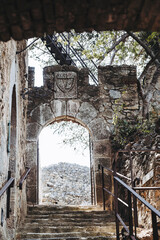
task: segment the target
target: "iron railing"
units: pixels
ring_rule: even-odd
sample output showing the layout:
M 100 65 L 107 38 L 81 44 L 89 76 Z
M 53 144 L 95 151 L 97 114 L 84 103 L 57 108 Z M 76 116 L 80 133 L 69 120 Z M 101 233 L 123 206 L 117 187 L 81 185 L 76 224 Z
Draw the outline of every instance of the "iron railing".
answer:
M 114 163 L 114 170 L 108 168 L 101 164 L 99 164 L 99 170 L 101 170 L 102 174 L 102 189 L 103 207 L 104 211 L 105 209 L 105 201 L 106 203 L 105 194 L 106 192 L 111 195 L 114 199 L 114 203 L 116 223 L 116 230 L 117 240 L 120 240 L 120 224 L 122 225 L 130 238 L 130 239 L 135 240 L 137 239 L 138 215 L 137 212 L 137 201 L 140 201 L 142 205 L 143 204 L 151 211 L 152 221 L 153 236 L 153 240 L 159 240 L 157 222 L 157 217 L 160 218 L 160 212 L 149 203 L 136 192 L 136 190 L 160 190 L 160 187 L 135 187 L 135 183 L 137 180 L 137 178 L 133 179 L 133 170 L 132 165 L 131 152 L 152 152 L 150 151 L 156 152 L 160 152 L 160 149 L 154 150 L 150 149 L 150 150 L 146 149 L 148 150 L 132 150 L 134 151 L 128 150 L 123 150 L 116 153 Z M 129 178 L 121 174 L 116 171 L 116 167 L 117 163 L 118 155 L 120 152 L 124 152 L 128 153 L 129 151 L 130 158 L 131 174 L 131 178 Z M 114 185 L 114 194 L 105 187 L 104 177 L 106 174 L 107 176 L 106 171 L 113 177 Z M 127 209 L 128 215 L 127 213 L 128 217 L 127 223 L 125 223 L 120 215 L 119 210 L 119 203 L 121 203 Z M 127 192 L 127 202 L 123 201 L 119 196 L 118 193 L 118 189 L 119 185 L 123 187 Z M 131 187 L 124 182 L 119 178 L 123 178 L 129 181 L 131 181 Z
M 22 190 L 22 188 L 23 184 L 31 170 L 31 168 L 27 167 L 26 166 L 26 170 L 22 176 L 19 182 L 19 189 Z
M 92 72 L 89 67 L 86 63 L 82 58 L 76 49 L 72 46 L 71 46 L 69 41 L 65 35 L 66 34 L 61 33 L 61 34 L 58 35 L 62 38 L 62 40 L 67 42 L 68 43 L 68 47 L 71 52 L 72 52 L 73 56 L 75 56 L 78 61 L 81 65 L 82 67 L 87 68 L 88 68 L 89 74 L 89 75 L 95 84 L 98 85 L 98 80 Z M 91 60 L 91 62 L 94 66 L 95 69 L 99 69 L 98 68 L 95 63 Z M 79 46 L 81 46 L 82 50 L 84 50 L 81 44 L 78 41 Z
M 0 198 L 6 191 L 7 193 L 7 198 L 6 213 L 6 217 L 9 218 L 10 214 L 10 188 L 13 187 L 14 183 L 14 181 L 15 179 L 11 177 L 11 171 L 9 171 L 8 174 L 8 180 L 1 189 L 0 192 Z
M 8 171 L 8 178 L 7 182 L 4 185 L 0 190 L 0 199 L 5 192 L 6 192 L 7 196 L 6 212 L 6 217 L 9 218 L 10 216 L 11 209 L 10 208 L 10 202 L 11 196 L 10 198 L 11 193 L 10 195 L 10 190 L 14 185 L 15 180 L 12 176 L 11 178 L 11 171 Z M 19 182 L 19 189 L 22 189 L 22 186 L 29 173 L 31 169 L 32 168 L 28 168 L 28 166 L 26 170 L 24 173 L 21 178 Z

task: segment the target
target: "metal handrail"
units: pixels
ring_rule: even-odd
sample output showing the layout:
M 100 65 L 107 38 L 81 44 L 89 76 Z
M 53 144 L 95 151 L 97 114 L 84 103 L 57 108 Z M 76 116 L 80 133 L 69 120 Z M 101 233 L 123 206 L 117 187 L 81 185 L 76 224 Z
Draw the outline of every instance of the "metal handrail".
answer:
M 105 169 L 111 173 L 112 176 L 114 172 L 113 170 L 106 167 L 102 164 L 99 164 L 98 168 L 100 171 L 100 166 L 101 166 Z M 117 172 L 115 173 L 118 177 L 119 176 L 127 180 L 131 181 L 131 178 L 129 178 L 124 175 Z M 104 174 L 105 174 L 105 173 L 104 172 Z
M 148 208 L 153 212 L 160 218 L 160 212 L 154 207 L 143 198 L 135 191 L 129 186 L 125 183 L 119 178 L 115 176 L 114 175 L 114 179 L 122 185 L 129 191 L 139 200 Z
M 1 189 L 0 192 L 0 197 L 9 189 L 7 188 L 13 187 L 13 184 L 15 179 L 11 177 L 5 184 Z
M 92 59 L 90 59 L 90 63 L 91 61 L 92 63 L 97 70 L 98 68 L 97 66 Z M 82 43 L 81 45 L 79 41 L 77 41 L 78 44 L 82 50 L 85 50 L 83 46 L 82 47 Z M 70 33 L 73 38 L 74 36 L 74 35 L 71 31 Z
M 6 217 L 9 218 L 10 214 L 10 188 L 14 186 L 14 181 L 16 180 L 12 177 L 11 176 L 11 171 L 8 171 L 8 180 L 1 189 L 0 192 L 0 198 L 6 191 L 7 195 L 7 199 L 6 212 Z
M 151 211 L 152 217 L 153 238 L 153 240 L 157 240 L 159 239 L 158 234 L 157 221 L 157 217 L 159 217 L 160 219 L 160 212 L 149 203 L 136 192 L 135 190 L 160 190 L 160 187 L 135 187 L 135 185 L 131 187 L 129 186 L 118 177 L 120 177 L 124 178 L 128 180 L 131 180 L 132 184 L 134 182 L 132 178 L 130 179 L 121 174 L 117 173 L 116 170 L 116 163 L 115 166 L 114 171 L 106 167 L 101 164 L 99 164 L 98 168 L 102 170 L 102 187 L 103 207 L 104 211 L 105 209 L 105 196 L 104 192 L 105 192 L 109 193 L 113 198 L 114 196 L 115 204 L 115 208 L 116 226 L 117 240 L 120 240 L 119 233 L 119 223 L 120 221 L 124 228 L 128 233 L 130 238 L 134 240 L 136 240 L 136 228 L 138 225 L 137 206 L 138 205 L 134 203 L 138 200 L 143 204 Z M 104 173 L 105 175 L 104 169 L 110 172 L 108 173 L 113 176 L 114 182 L 114 194 L 105 188 L 104 183 Z M 122 219 L 118 213 L 118 201 L 128 208 L 129 215 L 128 213 L 129 221 L 129 229 Z M 120 184 L 127 190 L 128 194 L 128 204 L 118 197 L 118 183 Z M 133 229 L 132 208 L 132 198 L 133 196 L 133 200 L 134 220 L 134 235 L 133 233 Z M 153 151 L 156 152 L 160 152 L 160 149 L 152 150 L 151 148 L 150 150 L 146 149 L 145 152 L 149 152 Z M 127 152 L 131 153 L 132 151 L 124 150 L 120 151 L 116 153 L 116 161 L 119 152 Z M 143 150 L 139 151 L 133 150 L 134 153 L 135 152 L 142 152 Z
M 27 167 L 27 169 L 22 176 L 19 182 L 19 189 L 22 190 L 22 188 L 23 184 L 31 170 L 31 168 Z
M 160 187 L 133 187 L 134 190 L 160 190 Z

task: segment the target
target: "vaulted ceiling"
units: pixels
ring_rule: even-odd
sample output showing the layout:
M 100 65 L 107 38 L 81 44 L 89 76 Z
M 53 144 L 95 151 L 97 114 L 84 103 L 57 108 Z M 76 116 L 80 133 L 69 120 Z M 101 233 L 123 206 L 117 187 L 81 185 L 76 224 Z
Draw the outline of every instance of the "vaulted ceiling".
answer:
M 33 37 L 40 37 L 45 33 L 50 34 L 54 31 L 60 32 L 67 31 L 74 29 L 78 32 L 97 30 L 97 31 L 108 30 L 128 30 L 137 31 L 144 30 L 159 31 L 160 27 L 160 1 L 158 0 L 106 0 L 0 0 L 0 41 L 7 41 L 11 38 L 18 40 L 27 39 Z

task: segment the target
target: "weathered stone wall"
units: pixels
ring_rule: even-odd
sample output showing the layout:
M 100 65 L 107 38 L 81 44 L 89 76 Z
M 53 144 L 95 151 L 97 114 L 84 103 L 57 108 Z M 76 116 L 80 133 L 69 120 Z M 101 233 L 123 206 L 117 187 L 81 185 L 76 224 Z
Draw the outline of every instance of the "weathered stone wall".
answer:
M 157 70 L 157 67 L 155 65 L 151 65 L 145 77 L 144 82 L 144 89 L 149 89 L 149 94 L 148 92 L 146 100 L 148 103 L 148 112 L 150 113 L 150 117 L 155 118 L 159 117 L 160 115 L 160 69 Z M 155 72 L 156 70 L 156 76 L 154 76 Z M 156 84 L 155 82 L 154 78 L 155 80 L 156 78 Z
M 96 203 L 102 203 L 101 186 L 101 177 L 98 168 L 98 164 L 102 163 L 108 167 L 111 167 L 111 150 L 109 137 L 113 128 L 113 120 L 116 108 L 121 108 L 121 116 L 129 119 L 133 118 L 138 113 L 139 107 L 139 103 L 137 91 L 137 83 L 135 67 L 127 66 L 118 67 L 118 66 L 103 67 L 99 68 L 99 86 L 89 85 L 88 70 L 86 69 L 79 70 L 72 66 L 51 66 L 44 68 L 44 86 L 40 87 L 31 87 L 25 94 L 29 96 L 27 137 L 28 143 L 28 147 L 27 154 L 28 164 L 32 166 L 33 171 L 28 182 L 28 198 L 30 202 L 37 202 L 39 197 L 35 194 L 38 192 L 37 177 L 37 144 L 38 136 L 43 127 L 55 121 L 65 120 L 69 120 L 77 122 L 81 124 L 89 130 L 92 142 L 92 161 L 91 168 L 93 172 L 93 184 L 92 188 L 96 191 Z M 110 178 L 106 178 L 109 188 L 111 188 L 111 182 Z M 33 77 L 33 68 L 30 76 Z M 110 209 L 110 201 L 108 201 L 108 206 Z M 30 86 L 33 85 L 29 79 Z
M 42 180 L 43 178 L 42 185 L 42 204 L 46 204 L 45 205 L 49 204 L 68 205 L 91 205 L 91 190 L 90 175 L 90 171 L 89 167 L 71 163 L 63 162 L 61 162 L 57 164 L 53 164 L 49 166 L 45 167 L 42 168 Z
M 23 100 L 20 94 L 22 89 L 26 87 L 26 80 L 25 76 L 27 69 L 26 56 L 27 58 L 25 51 L 17 56 L 15 51 L 23 49 L 26 45 L 25 41 L 20 42 L 16 42 L 12 40 L 6 43 L 0 43 L 0 111 L 0 190 L 6 181 L 8 177 L 8 171 L 11 170 L 11 176 L 15 178 L 14 186 L 11 190 L 11 209 L 10 218 L 6 218 L 6 193 L 4 193 L 0 199 L 0 220 L 2 216 L 4 221 L 3 225 L 4 226 L 0 225 L 0 239 L 5 240 L 13 239 L 16 227 L 21 220 L 26 214 L 26 195 L 25 188 L 21 191 L 17 188 L 20 177 L 24 171 L 25 159 L 26 117 L 26 101 Z M 11 123 L 10 130 L 9 129 L 9 123 Z M 2 215 L 1 209 L 3 209 L 3 213 Z M 9 130 L 10 132 L 10 138 L 9 135 Z
M 160 135 L 154 132 L 147 135 L 142 137 L 142 136 L 138 138 L 138 135 L 136 141 L 131 143 L 130 147 L 131 151 L 141 151 L 139 152 L 131 152 L 131 157 L 133 164 L 133 179 L 139 178 L 139 181 L 135 181 L 136 187 L 160 187 L 160 140 Z M 142 204 L 138 200 L 138 218 L 139 226 L 142 227 L 148 228 L 152 227 L 152 221 L 150 211 Z M 160 194 L 159 190 L 137 190 L 137 194 L 138 193 L 147 201 L 153 206 L 160 211 Z M 129 153 L 122 153 L 118 159 L 118 172 L 119 172 L 128 177 L 131 178 L 131 169 Z M 119 191 L 120 196 L 123 200 L 127 201 L 127 193 L 124 192 L 124 188 L 120 188 Z M 125 211 L 120 204 L 119 209 L 124 218 L 127 215 L 123 214 Z M 131 182 L 127 180 L 127 184 L 131 186 Z M 159 151 L 159 152 L 153 151 L 147 151 L 152 149 Z

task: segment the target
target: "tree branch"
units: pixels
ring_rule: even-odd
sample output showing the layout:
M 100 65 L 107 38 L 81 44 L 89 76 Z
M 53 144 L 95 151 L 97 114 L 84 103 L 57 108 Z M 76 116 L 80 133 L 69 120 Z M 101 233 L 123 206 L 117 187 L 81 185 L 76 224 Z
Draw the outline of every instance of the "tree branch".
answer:
M 99 62 L 99 65 L 104 59 L 106 54 L 110 53 L 113 49 L 114 50 L 117 45 L 118 45 L 128 37 L 130 36 L 128 35 L 130 34 L 126 33 L 124 34 L 123 34 L 119 40 L 115 41 L 111 48 L 107 51 L 105 53 L 102 58 Z M 113 55 L 114 57 L 114 54 Z
M 126 34 L 122 35 L 120 39 L 116 41 L 108 51 L 106 51 L 106 54 L 110 53 L 113 49 L 116 49 L 114 48 L 118 45 L 128 37 L 129 37 L 129 34 L 128 33 L 124 33 Z
M 110 65 L 112 65 L 116 54 L 118 50 L 119 49 L 114 49 L 114 51 L 111 57 L 110 61 Z
M 141 40 L 133 33 L 129 31 L 126 32 L 136 41 L 141 45 L 149 56 L 153 59 L 154 59 L 155 63 L 158 65 L 160 65 L 160 63 L 157 58 L 157 55 L 156 58 L 154 54 L 149 47 Z
M 159 57 L 160 53 L 160 51 L 153 57 L 155 58 L 150 58 L 152 59 L 148 62 L 143 71 L 138 79 L 139 83 L 143 77 L 144 77 L 147 72 L 149 68 L 155 60 Z

